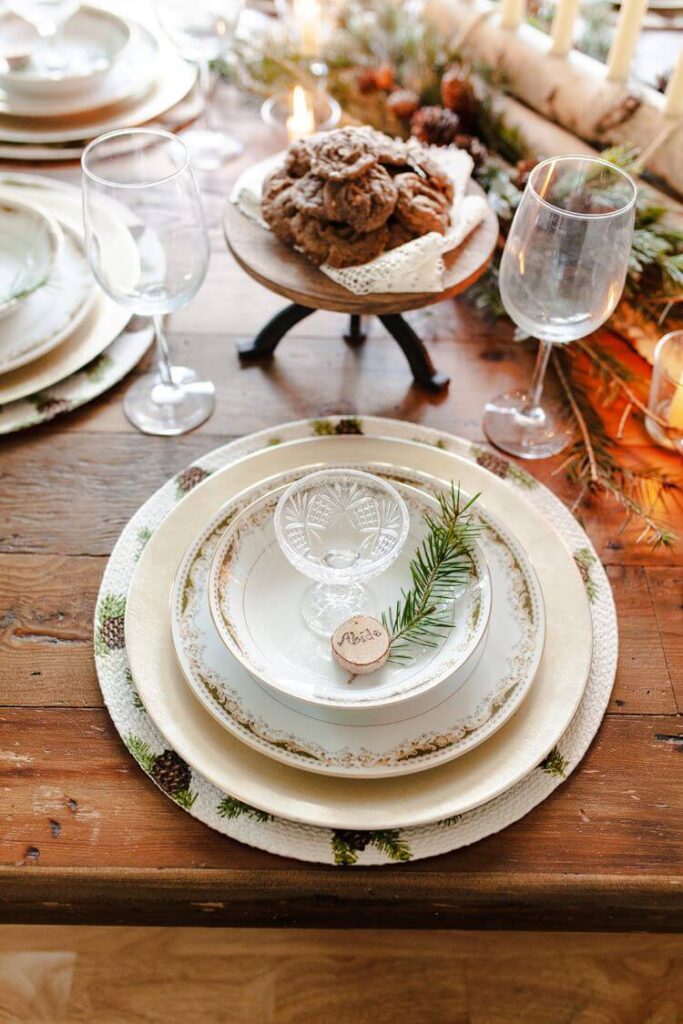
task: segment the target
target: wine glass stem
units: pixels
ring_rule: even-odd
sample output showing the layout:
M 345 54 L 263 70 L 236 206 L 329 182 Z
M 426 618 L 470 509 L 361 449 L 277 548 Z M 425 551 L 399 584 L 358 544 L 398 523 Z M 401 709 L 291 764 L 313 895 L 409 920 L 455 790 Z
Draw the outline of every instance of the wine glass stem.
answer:
M 160 380 L 163 384 L 172 385 L 172 379 L 169 348 L 163 327 L 163 317 L 160 315 L 154 315 L 153 320 L 155 329 L 157 362 L 158 374 Z
M 199 86 L 202 99 L 202 113 L 200 119 L 200 123 L 205 129 L 209 131 L 213 130 L 213 120 L 211 110 L 211 73 L 210 64 L 208 60 L 203 59 L 199 61 Z
M 531 382 L 527 391 L 525 404 L 522 412 L 529 415 L 539 408 L 548 364 L 552 349 L 552 343 L 541 339 L 540 343 L 535 366 Z

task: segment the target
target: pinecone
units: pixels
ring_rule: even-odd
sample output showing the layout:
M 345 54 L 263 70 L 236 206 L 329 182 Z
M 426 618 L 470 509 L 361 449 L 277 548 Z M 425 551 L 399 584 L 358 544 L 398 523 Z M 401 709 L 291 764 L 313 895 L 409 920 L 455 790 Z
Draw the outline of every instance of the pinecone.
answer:
M 534 160 L 519 160 L 516 166 L 516 174 L 511 182 L 521 191 L 525 190 L 530 174 L 539 161 Z
M 460 120 L 457 114 L 438 106 L 429 106 L 417 110 L 411 120 L 411 134 L 424 144 L 429 145 L 446 146 L 451 144 L 459 130 Z
M 477 452 L 476 461 L 478 465 L 488 470 L 501 479 L 506 479 L 510 468 L 510 463 L 491 452 L 482 449 Z
M 121 649 L 125 647 L 124 628 L 125 606 L 125 597 L 109 594 L 103 600 L 98 614 L 99 626 L 99 640 L 103 646 L 109 650 Z
M 419 106 L 419 97 L 414 91 L 407 89 L 400 89 L 390 94 L 387 100 L 387 108 L 399 118 L 406 119 L 411 118 Z
M 478 110 L 478 102 L 474 88 L 471 82 L 460 68 L 452 67 L 445 72 L 441 82 L 441 95 L 443 106 L 459 116 L 462 128 L 472 128 L 476 122 Z
M 150 775 L 163 791 L 169 795 L 174 796 L 181 792 L 189 789 L 191 782 L 191 771 L 188 765 L 173 750 L 167 749 L 155 757 L 150 771 Z
M 454 143 L 458 148 L 466 150 L 472 158 L 474 163 L 474 169 L 478 171 L 485 163 L 488 156 L 488 152 L 486 147 L 476 136 L 464 134 L 455 135 Z
M 51 418 L 70 409 L 70 404 L 68 400 L 56 398 L 47 397 L 39 400 L 36 404 L 37 411 L 43 416 Z
M 210 475 L 207 471 L 198 466 L 190 466 L 180 473 L 176 480 L 179 490 L 186 494 Z
M 368 834 L 362 831 L 336 830 L 335 834 L 341 842 L 348 846 L 351 850 L 358 851 L 364 851 L 368 844 Z
M 101 635 L 104 645 L 111 649 L 119 649 L 123 648 L 125 644 L 124 635 L 124 616 L 115 616 L 105 620 L 102 625 Z
M 358 88 L 361 94 L 370 94 L 379 91 L 389 91 L 393 88 L 394 82 L 393 70 L 388 65 L 384 65 L 378 68 L 360 68 L 357 73 L 356 78 Z
M 359 422 L 356 418 L 343 418 L 335 425 L 334 432 L 337 435 L 360 435 L 363 433 Z

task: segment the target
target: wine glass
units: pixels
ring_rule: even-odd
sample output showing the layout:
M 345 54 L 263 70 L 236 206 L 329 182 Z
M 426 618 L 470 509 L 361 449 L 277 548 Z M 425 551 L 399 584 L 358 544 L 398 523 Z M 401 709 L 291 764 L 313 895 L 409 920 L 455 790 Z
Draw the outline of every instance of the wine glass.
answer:
M 524 331 L 540 340 L 541 344 L 529 390 L 512 390 L 486 403 L 483 425 L 488 440 L 505 452 L 526 459 L 544 458 L 560 452 L 572 437 L 571 425 L 560 405 L 547 401 L 541 404 L 544 379 L 553 344 L 566 344 L 594 331 L 609 318 L 621 296 L 628 268 L 635 213 L 636 187 L 629 174 L 606 160 L 584 156 L 568 156 L 546 159 L 533 169 L 511 226 L 500 266 L 499 282 L 502 301 L 511 319 Z
M 156 9 L 158 20 L 183 57 L 198 64 L 199 72 L 199 83 L 203 101 L 203 111 L 199 126 L 183 132 L 182 137 L 190 150 L 195 168 L 215 170 L 225 161 L 242 153 L 243 145 L 236 138 L 215 129 L 211 113 L 210 93 L 211 89 L 211 62 L 225 55 L 233 43 L 237 22 L 242 6 L 242 0 L 157 0 Z
M 63 24 L 77 12 L 80 6 L 80 0 L 6 0 L 6 6 L 25 21 L 34 26 L 43 41 L 43 45 L 32 58 L 32 62 L 36 69 L 49 75 L 64 71 L 68 65 L 68 55 L 58 44 L 60 30 Z
M 121 130 L 103 134 L 88 145 L 82 156 L 82 191 L 86 246 L 90 265 L 100 286 L 116 302 L 135 313 L 153 317 L 156 332 L 158 372 L 141 377 L 126 393 L 123 406 L 128 419 L 140 430 L 149 434 L 172 435 L 184 433 L 208 419 L 214 408 L 214 386 L 188 367 L 171 365 L 162 316 L 186 305 L 199 289 L 206 276 L 210 250 L 201 201 L 186 148 L 180 139 L 166 131 L 145 129 Z

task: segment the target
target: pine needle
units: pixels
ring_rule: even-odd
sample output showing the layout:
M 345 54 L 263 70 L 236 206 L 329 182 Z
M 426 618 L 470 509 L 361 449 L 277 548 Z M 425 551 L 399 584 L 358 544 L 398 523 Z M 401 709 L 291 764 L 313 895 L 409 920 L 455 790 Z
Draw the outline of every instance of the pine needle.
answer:
M 473 569 L 472 544 L 481 527 L 472 518 L 471 510 L 479 495 L 462 504 L 459 488 L 452 484 L 450 492 L 438 496 L 439 510 L 438 514 L 426 513 L 424 518 L 428 531 L 412 559 L 410 565 L 412 585 L 408 591 L 403 591 L 396 605 L 382 614 L 382 621 L 389 634 L 393 660 L 404 660 L 410 657 L 408 648 L 416 644 L 426 647 L 436 647 L 452 627 L 447 611 L 447 604 L 452 598 L 454 589 L 469 580 Z

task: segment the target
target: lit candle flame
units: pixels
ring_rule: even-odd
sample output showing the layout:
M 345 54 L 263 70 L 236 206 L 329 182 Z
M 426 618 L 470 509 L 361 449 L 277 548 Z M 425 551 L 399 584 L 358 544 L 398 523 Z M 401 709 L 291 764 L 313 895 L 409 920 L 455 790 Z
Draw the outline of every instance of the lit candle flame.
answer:
M 292 114 L 287 119 L 286 125 L 289 142 L 305 137 L 313 133 L 315 126 L 314 114 L 309 94 L 299 85 L 295 85 L 293 90 L 292 103 Z

